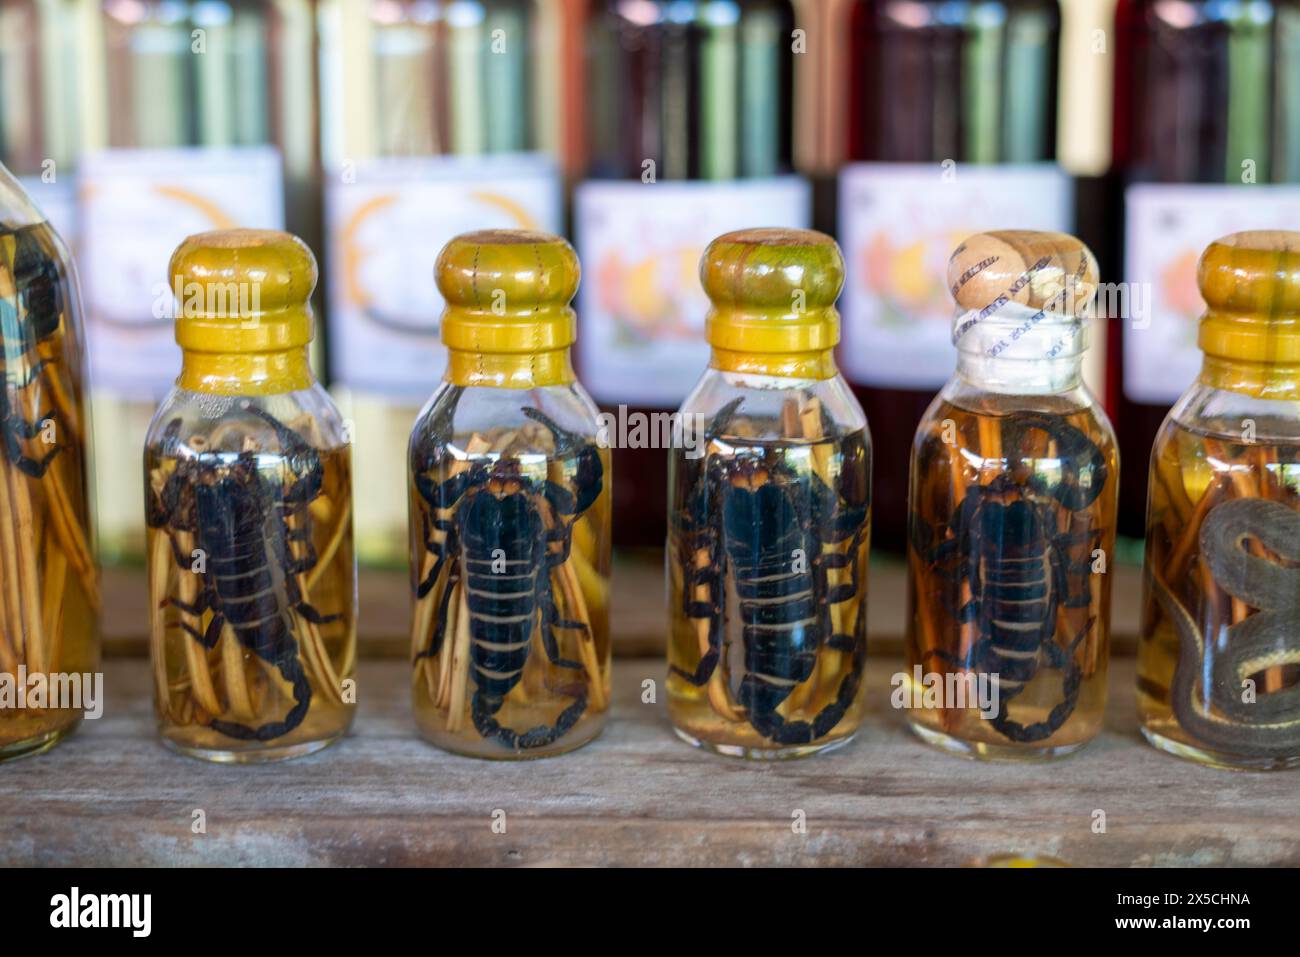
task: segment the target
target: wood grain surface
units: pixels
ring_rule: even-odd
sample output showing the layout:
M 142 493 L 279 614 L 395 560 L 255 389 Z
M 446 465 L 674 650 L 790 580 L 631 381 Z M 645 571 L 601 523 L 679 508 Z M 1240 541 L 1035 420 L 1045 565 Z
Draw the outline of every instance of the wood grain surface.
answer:
M 598 742 L 568 756 L 522 763 L 485 762 L 446 754 L 416 739 L 409 708 L 408 669 L 403 661 L 364 659 L 359 669 L 360 713 L 354 733 L 335 747 L 303 760 L 258 767 L 212 766 L 164 751 L 154 734 L 147 663 L 142 659 L 112 658 L 105 664 L 108 699 L 105 715 L 47 754 L 0 766 L 0 865 L 227 865 L 875 865 L 978 864 L 1001 854 L 1048 856 L 1075 865 L 1300 865 L 1300 799 L 1295 774 L 1247 774 L 1212 770 L 1168 757 L 1142 744 L 1135 727 L 1132 659 L 1115 662 L 1106 730 L 1088 750 L 1046 765 L 986 764 L 940 754 L 915 740 L 888 701 L 888 682 L 899 661 L 876 657 L 868 665 L 870 716 L 856 740 L 836 752 L 789 763 L 755 764 L 698 752 L 672 736 L 661 704 L 641 704 L 641 682 L 656 679 L 662 703 L 662 659 L 623 659 L 616 663 L 613 719 Z M 190 833 L 195 809 L 205 812 L 207 834 Z M 493 811 L 505 812 L 506 833 L 493 833 Z M 1096 811 L 1105 812 L 1106 833 L 1093 833 Z M 807 833 L 795 833 L 791 822 L 802 811 Z

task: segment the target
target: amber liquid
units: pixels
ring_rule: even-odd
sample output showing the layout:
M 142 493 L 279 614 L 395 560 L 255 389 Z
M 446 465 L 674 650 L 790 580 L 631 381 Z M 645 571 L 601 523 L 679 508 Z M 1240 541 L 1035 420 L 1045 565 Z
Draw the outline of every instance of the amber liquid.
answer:
M 192 466 L 197 449 L 220 454 L 187 475 L 179 494 L 180 505 L 166 524 L 148 529 L 148 559 L 156 717 L 165 743 L 187 754 L 220 762 L 257 762 L 308 754 L 336 740 L 349 728 L 355 712 L 356 598 L 352 533 L 350 448 L 319 451 L 322 487 L 305 509 L 284 508 L 285 524 L 294 537 L 287 540 L 288 560 L 271 569 L 281 530 L 277 505 L 298 480 L 273 439 L 263 442 L 249 437 L 242 425 L 218 420 L 209 432 L 179 437 L 189 452 L 182 455 L 160 443 L 145 449 L 146 483 L 156 506 L 176 468 Z M 294 659 L 310 685 L 309 705 L 298 724 L 264 740 L 251 740 L 219 730 L 215 722 L 256 729 L 287 723 L 302 694 L 289 675 L 241 641 L 228 618 L 210 649 L 194 635 L 207 636 L 215 611 L 210 607 L 195 615 L 183 607 L 198 604 L 205 590 L 215 587 L 213 555 L 202 555 L 195 532 L 195 490 L 198 485 L 240 480 L 235 466 L 241 450 L 257 450 L 259 472 L 273 483 L 282 483 L 282 493 L 268 492 L 263 506 L 271 517 L 258 533 L 263 545 L 246 567 L 222 568 L 221 575 L 254 573 L 258 564 L 267 561 L 279 616 L 286 623 Z M 302 601 L 324 616 L 340 616 L 323 624 L 309 621 L 297 605 L 292 580 Z M 309 554 L 314 549 L 316 564 L 294 574 L 286 565 Z M 311 435 L 311 420 L 285 422 L 301 435 Z M 251 644 L 251 631 L 238 632 Z
M 603 728 L 610 702 L 609 553 L 611 465 L 608 450 L 595 448 L 601 463 L 602 491 L 584 511 L 568 516 L 555 512 L 543 493 L 547 482 L 575 493 L 579 452 L 557 457 L 549 431 L 530 425 L 520 429 L 475 433 L 465 444 L 467 459 L 443 455 L 426 474 L 436 485 L 449 481 L 478 463 L 486 467 L 484 481 L 476 481 L 445 509 L 437 509 L 410 483 L 410 505 L 414 608 L 412 628 L 413 698 L 416 721 L 422 736 L 435 745 L 458 753 L 493 759 L 535 758 L 568 752 L 594 739 Z M 569 539 L 568 560 L 539 569 L 500 568 L 513 577 L 546 576 L 559 622 L 583 624 L 583 629 L 549 623 L 536 589 L 531 599 L 510 601 L 494 610 L 504 617 L 530 606 L 535 615 L 522 672 L 496 711 L 482 705 L 474 658 L 492 644 L 512 640 L 504 630 L 483 638 L 488 610 L 470 612 L 465 570 L 469 559 L 461 530 L 453 533 L 460 547 L 453 548 L 423 599 L 414 590 L 433 573 L 438 557 L 427 541 L 445 542 L 448 532 L 435 528 L 435 522 L 457 523 L 476 495 L 508 496 L 521 493 L 540 519 L 531 553 L 561 556 L 565 538 Z M 566 712 L 577 705 L 577 718 L 543 744 L 537 729 L 556 729 Z M 542 629 L 549 628 L 561 659 L 581 667 L 558 666 L 547 653 Z M 485 734 L 474 719 L 476 706 L 501 730 Z M 502 533 L 502 528 L 474 528 L 489 538 Z M 498 544 L 524 547 L 516 539 Z
M 0 445 L 0 760 L 44 749 L 74 728 L 82 718 L 86 687 L 99 667 L 98 617 L 100 596 L 89 515 L 85 443 L 88 426 L 82 389 L 84 352 L 79 330 L 72 325 L 69 278 L 59 266 L 63 256 L 48 225 L 43 223 L 12 231 L 0 226 L 0 329 L 3 333 L 3 441 Z M 70 689 L 74 674 L 82 685 L 81 696 L 32 695 L 40 687 Z
M 833 440 L 758 440 L 761 423 L 738 420 L 700 457 L 691 460 L 682 448 L 673 449 L 670 462 L 671 504 L 667 565 L 669 578 L 668 713 L 677 733 L 690 743 L 727 755 L 755 758 L 798 757 L 849 741 L 865 711 L 861 680 L 866 650 L 867 573 L 870 532 L 870 464 L 867 438 L 861 430 Z M 742 601 L 734 554 L 772 549 L 788 529 L 780 520 L 756 526 L 761 531 L 727 540 L 726 498 L 754 495 L 766 484 L 777 483 L 796 514 L 811 515 L 814 475 L 824 483 L 840 508 L 861 508 L 857 524 L 841 522 L 833 535 L 830 521 L 811 522 L 809 539 L 786 538 L 779 547 L 804 540 L 814 547 L 791 549 L 788 570 L 782 557 L 782 575 L 811 568 L 813 581 L 824 571 L 827 587 L 813 594 L 813 615 L 826 615 L 833 633 L 849 638 L 852 648 L 831 648 L 825 626 L 805 619 L 785 637 L 775 639 L 761 666 L 768 669 L 809 647 L 810 631 L 814 634 L 815 664 L 774 709 L 783 725 L 816 724 L 821 716 L 834 713 L 843 691 L 853 692 L 840 718 L 828 730 L 802 743 L 781 742 L 759 730 L 765 716 L 751 714 L 741 702 L 747 673 L 746 627 L 754 644 L 774 630 L 762 628 L 765 612 L 780 598 L 765 602 Z M 720 655 L 703 685 L 688 680 L 681 672 L 700 678 L 699 665 L 709 649 L 710 619 L 690 614 L 689 602 L 714 603 L 720 610 Z M 830 590 L 851 585 L 850 596 L 830 603 Z M 777 614 L 784 623 L 802 614 Z M 711 578 L 701 583 L 698 573 L 702 567 Z M 791 678 L 787 674 L 770 676 L 783 683 Z
M 1158 747 L 1212 765 L 1263 769 L 1300 765 L 1300 665 L 1300 537 L 1283 509 L 1300 512 L 1300 442 L 1243 442 L 1242 431 L 1196 432 L 1171 421 L 1164 425 L 1153 447 L 1143 603 L 1138 660 L 1138 704 L 1144 734 Z M 1267 546 L 1237 522 L 1246 554 L 1269 565 L 1247 567 L 1245 556 L 1232 555 L 1228 563 L 1242 569 L 1246 590 L 1224 579 L 1225 554 L 1206 534 L 1206 524 L 1224 504 L 1241 499 L 1261 500 L 1278 506 L 1264 524 L 1273 526 L 1284 541 L 1279 551 Z M 1260 629 L 1269 618 L 1275 615 L 1282 625 L 1261 651 L 1258 667 L 1247 667 L 1220 682 L 1216 665 L 1227 662 L 1239 642 L 1249 640 L 1249 619 Z M 1225 712 L 1214 700 L 1218 694 L 1241 697 L 1250 681 L 1256 702 L 1235 714 Z M 1253 720 L 1285 726 L 1270 745 L 1268 736 L 1250 731 Z M 1271 597 L 1267 578 L 1275 575 L 1282 584 Z M 1266 421 L 1256 423 L 1259 435 L 1269 434 Z M 1203 683 L 1207 676 L 1214 691 L 1207 697 Z M 1178 679 L 1188 668 L 1191 672 L 1179 687 Z M 1217 513 L 1216 523 L 1230 513 Z
M 1110 583 L 1109 564 L 1113 559 L 1118 462 L 1112 432 L 1095 414 L 1044 396 L 1035 419 L 1072 427 L 1096 449 L 1100 460 L 1042 428 L 1025 426 L 1025 413 L 1005 409 L 1005 398 L 991 397 L 977 410 L 937 398 L 917 434 L 911 472 L 907 662 L 903 685 L 910 723 L 924 740 L 958 753 L 1011 759 L 1043 757 L 1077 750 L 1101 729 L 1105 701 Z M 1048 601 L 1034 604 L 1029 618 L 1007 626 L 1032 625 L 1032 610 L 1055 608 L 1053 640 L 1062 651 L 1059 665 L 1053 662 L 1044 642 L 1030 663 L 1000 657 L 993 648 L 1009 645 L 995 621 L 1015 616 L 980 593 L 985 583 L 1022 573 Z M 968 694 L 962 702 L 953 694 L 926 701 L 925 692 L 941 676 L 947 689 L 957 690 L 949 675 L 997 675 L 999 705 L 1010 735 L 995 726 L 995 714 Z M 1089 463 L 1104 462 L 1105 478 L 1099 494 L 1083 507 L 1071 510 L 1052 494 L 1070 474 L 1100 476 Z M 1067 701 L 1068 659 L 1078 668 L 1077 700 L 1053 718 L 1052 711 Z M 960 517 L 963 502 L 971 494 L 982 496 L 964 524 Z M 1036 740 L 1018 740 L 1016 726 L 1044 735 Z M 1021 522 L 1027 504 L 1038 521 Z M 989 665 L 999 661 L 1008 665 L 995 672 Z M 1032 566 L 1033 572 L 1011 572 Z

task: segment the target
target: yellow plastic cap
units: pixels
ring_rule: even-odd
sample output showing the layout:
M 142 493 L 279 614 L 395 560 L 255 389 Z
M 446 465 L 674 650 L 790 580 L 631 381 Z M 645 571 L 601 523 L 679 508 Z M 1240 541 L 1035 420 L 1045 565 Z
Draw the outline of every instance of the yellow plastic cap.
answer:
M 725 370 L 828 379 L 836 373 L 831 351 L 839 340 L 839 316 L 834 307 L 844 281 L 844 260 L 834 239 L 817 231 L 761 227 L 733 232 L 718 237 L 705 249 L 700 266 L 701 283 L 712 304 L 706 322 L 706 336 L 714 352 L 712 365 Z
M 1095 256 L 1083 242 L 1070 234 L 1025 230 L 980 232 L 968 238 L 955 249 L 949 260 L 947 279 L 950 293 L 961 310 L 990 313 L 1003 305 L 1014 302 L 1031 309 L 1067 316 L 1084 316 L 1097 292 L 1099 270 Z
M 182 242 L 172 256 L 169 269 L 176 303 L 176 341 L 187 351 L 228 354 L 277 352 L 309 344 L 314 333 L 309 301 L 317 280 L 317 266 L 312 252 L 301 239 L 282 231 L 240 229 L 215 231 L 193 235 Z
M 1300 365 L 1300 233 L 1284 231 L 1252 231 L 1233 234 L 1209 244 L 1198 264 L 1198 286 L 1208 308 L 1199 327 L 1199 344 L 1206 355 L 1213 358 L 1270 365 Z
M 436 284 L 446 302 L 441 329 L 442 341 L 452 350 L 477 354 L 521 354 L 567 349 L 575 340 L 576 322 L 570 303 L 578 288 L 580 269 L 577 255 L 565 239 L 546 233 L 518 230 L 486 230 L 462 234 L 449 241 L 439 255 L 435 269 Z

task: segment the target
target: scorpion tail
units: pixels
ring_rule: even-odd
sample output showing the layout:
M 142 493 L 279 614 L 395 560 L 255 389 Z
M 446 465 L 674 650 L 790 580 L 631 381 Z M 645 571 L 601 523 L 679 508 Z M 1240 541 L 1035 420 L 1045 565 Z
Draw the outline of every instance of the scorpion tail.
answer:
M 549 745 L 571 730 L 585 711 L 587 704 L 587 694 L 584 688 L 575 699 L 559 716 L 554 725 L 540 725 L 522 733 L 500 725 L 495 716 L 504 703 L 504 696 L 486 695 L 480 691 L 473 695 L 471 713 L 473 722 L 481 736 L 497 740 L 510 749 L 520 751 Z
M 761 735 L 779 745 L 798 745 L 809 744 L 827 735 L 838 725 L 857 696 L 865 663 L 866 654 L 865 641 L 856 641 L 850 671 L 843 677 L 834 700 L 828 704 L 810 721 L 787 721 L 772 708 L 759 710 L 750 707 L 750 723 Z M 742 679 L 741 696 L 742 701 L 753 696 L 745 693 L 745 685 L 750 679 L 749 675 Z
M 287 734 L 299 726 L 305 717 L 312 698 L 311 685 L 296 655 L 281 662 L 278 667 L 282 676 L 292 684 L 295 703 L 283 720 L 253 727 L 242 723 L 214 720 L 209 727 L 224 735 L 241 740 L 269 741 Z
M 1007 709 L 1011 696 L 1000 696 L 998 714 L 990 721 L 994 728 L 1010 740 L 1021 743 L 1029 743 L 1041 741 L 1051 736 L 1060 728 L 1072 713 L 1076 705 L 1082 681 L 1082 670 L 1075 659 L 1075 649 L 1091 629 L 1097 619 L 1091 618 L 1066 649 L 1056 645 L 1059 654 L 1064 657 L 1063 698 L 1051 711 L 1045 720 L 1028 724 L 1022 724 L 1010 720 Z

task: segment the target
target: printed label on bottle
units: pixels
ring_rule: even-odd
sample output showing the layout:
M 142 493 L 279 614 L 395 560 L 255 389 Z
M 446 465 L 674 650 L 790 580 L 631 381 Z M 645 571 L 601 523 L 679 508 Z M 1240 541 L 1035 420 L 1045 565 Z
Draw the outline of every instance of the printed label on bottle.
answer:
M 948 259 L 955 247 L 975 232 L 997 229 L 1071 230 L 1073 219 L 1073 183 L 1060 168 L 1050 164 L 979 166 L 946 162 L 925 164 L 855 163 L 842 169 L 839 186 L 839 234 L 846 262 L 846 281 L 840 304 L 843 326 L 838 360 L 849 379 L 864 385 L 936 390 L 952 375 L 957 358 L 950 334 L 955 306 L 946 284 Z
M 1196 380 L 1203 360 L 1198 344 L 1199 320 L 1205 308 L 1197 283 L 1197 267 L 1201 253 L 1214 240 L 1242 230 L 1294 229 L 1300 220 L 1300 185 L 1160 184 L 1130 185 L 1125 195 L 1125 298 L 1116 305 L 1124 326 L 1123 382 L 1125 395 L 1133 402 L 1166 405 L 1172 403 Z
M 80 273 L 86 304 L 91 371 L 95 386 L 131 399 L 155 399 L 172 386 L 180 367 L 180 353 L 174 339 L 174 302 L 167 270 L 174 250 L 189 235 L 218 229 L 241 228 L 283 229 L 284 199 L 280 156 L 272 146 L 221 149 L 109 150 L 86 154 L 78 174 L 81 239 Z
M 39 176 L 19 177 L 20 183 L 34 204 L 69 249 L 75 251 L 78 237 L 76 198 L 76 187 L 72 177 L 66 175 L 53 181 L 46 181 Z
M 446 351 L 439 340 L 439 321 L 444 304 L 434 281 L 434 264 L 445 242 L 466 231 L 499 228 L 562 231 L 562 194 L 558 169 L 547 157 L 530 155 L 390 158 L 362 162 L 330 176 L 326 190 L 326 219 L 329 242 L 328 294 L 333 379 L 337 382 L 393 398 L 426 398 L 440 380 L 446 365 Z
M 709 363 L 709 348 L 703 336 L 708 302 L 699 281 L 699 260 L 708 243 L 724 232 L 755 226 L 808 228 L 812 193 L 806 180 L 793 176 L 774 179 L 704 182 L 587 181 L 575 190 L 574 233 L 584 275 L 579 294 L 579 374 L 584 385 L 599 402 L 672 408 L 680 404 Z

